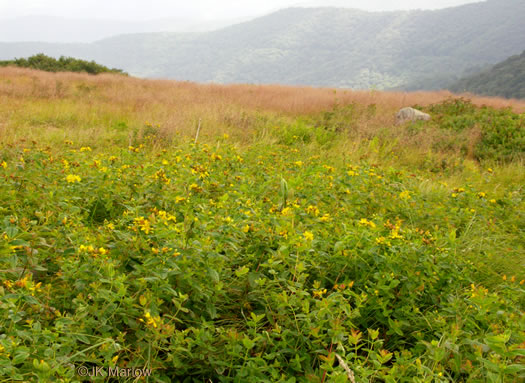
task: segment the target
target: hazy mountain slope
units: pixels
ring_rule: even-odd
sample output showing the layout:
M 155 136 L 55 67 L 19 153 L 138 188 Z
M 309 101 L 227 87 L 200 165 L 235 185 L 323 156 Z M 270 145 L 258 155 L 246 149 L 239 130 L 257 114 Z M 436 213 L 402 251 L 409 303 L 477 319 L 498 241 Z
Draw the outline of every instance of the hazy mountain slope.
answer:
M 108 66 L 122 68 L 131 74 L 197 81 L 299 84 L 361 88 L 401 88 L 410 89 L 443 87 L 456 80 L 471 67 L 493 64 L 525 48 L 525 0 L 491 0 L 486 2 L 434 11 L 409 11 L 371 13 L 357 10 L 328 8 L 293 8 L 281 11 L 247 22 L 212 32 L 196 34 L 157 33 L 119 36 L 83 45 L 0 44 L 0 59 L 24 56 L 41 51 L 52 56 L 62 54 L 91 59 Z
M 525 51 L 520 55 L 513 56 L 489 69 L 477 74 L 461 79 L 450 87 L 451 91 L 462 92 L 467 91 L 473 93 L 492 96 L 500 96 L 508 98 L 518 98 L 525 99 Z

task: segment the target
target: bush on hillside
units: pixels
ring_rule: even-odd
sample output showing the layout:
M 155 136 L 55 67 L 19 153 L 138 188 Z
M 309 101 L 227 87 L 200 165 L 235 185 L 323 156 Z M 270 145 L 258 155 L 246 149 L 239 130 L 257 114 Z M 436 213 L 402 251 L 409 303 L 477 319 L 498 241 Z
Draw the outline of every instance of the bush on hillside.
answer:
M 487 106 L 477 107 L 468 100 L 461 98 L 457 99 L 451 99 L 430 106 L 425 110 L 433 116 L 433 123 L 437 124 L 439 128 L 461 132 L 467 130 L 478 130 L 480 134 L 479 142 L 475 143 L 473 156 L 478 160 L 512 161 L 523 157 L 525 153 L 525 115 L 515 113 L 510 109 L 495 109 Z
M 4 61 L 0 61 L 0 66 L 14 66 L 41 70 L 51 72 L 85 72 L 91 74 L 108 73 L 127 74 L 120 69 L 109 68 L 92 61 L 91 62 L 70 57 L 66 57 L 62 56 L 58 59 L 52 58 L 41 53 L 27 58 L 21 58 L 13 60 Z

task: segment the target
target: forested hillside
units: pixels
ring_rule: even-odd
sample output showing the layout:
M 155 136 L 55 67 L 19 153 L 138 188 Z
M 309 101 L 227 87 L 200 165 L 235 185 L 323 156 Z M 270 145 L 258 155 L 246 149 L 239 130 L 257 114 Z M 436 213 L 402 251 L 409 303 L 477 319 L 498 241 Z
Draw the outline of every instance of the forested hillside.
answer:
M 509 98 L 525 99 L 525 51 L 520 55 L 515 55 L 487 70 L 460 80 L 451 87 L 451 90 L 458 92 L 464 92 L 466 91 L 482 95 L 499 96 Z
M 324 8 L 293 8 L 279 11 L 251 21 L 212 32 L 191 34 L 161 33 L 122 35 L 89 44 L 62 44 L 22 43 L 0 44 L 0 60 L 27 56 L 40 52 L 57 57 L 65 55 L 94 60 L 108 66 L 122 68 L 133 75 L 205 82 L 232 83 L 273 83 L 354 88 L 397 89 L 428 89 L 443 88 L 458 80 L 474 67 L 489 66 L 525 49 L 525 2 L 521 0 L 489 0 L 489 1 L 433 11 L 368 12 L 350 9 Z

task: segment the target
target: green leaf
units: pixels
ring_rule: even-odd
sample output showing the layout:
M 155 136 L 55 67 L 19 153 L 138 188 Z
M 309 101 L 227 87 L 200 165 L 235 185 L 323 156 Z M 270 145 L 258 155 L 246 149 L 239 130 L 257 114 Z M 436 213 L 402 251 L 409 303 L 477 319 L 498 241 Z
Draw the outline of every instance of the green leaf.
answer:
M 6 233 L 8 237 L 13 238 L 18 234 L 19 230 L 16 226 L 8 226 L 7 228 L 6 226 L 5 233 Z
M 208 268 L 208 273 L 210 277 L 214 283 L 218 283 L 220 280 L 220 278 L 218 272 L 215 270 L 210 268 L 209 270 Z
M 244 338 L 243 340 L 243 344 L 245 348 L 249 350 L 254 347 L 255 343 L 255 342 L 248 338 Z
M 12 364 L 15 365 L 19 364 L 25 361 L 30 355 L 30 353 L 26 350 L 16 350 L 13 355 Z
M 249 272 L 249 268 L 245 266 L 242 267 L 235 271 L 235 275 L 238 277 L 241 277 L 245 275 Z

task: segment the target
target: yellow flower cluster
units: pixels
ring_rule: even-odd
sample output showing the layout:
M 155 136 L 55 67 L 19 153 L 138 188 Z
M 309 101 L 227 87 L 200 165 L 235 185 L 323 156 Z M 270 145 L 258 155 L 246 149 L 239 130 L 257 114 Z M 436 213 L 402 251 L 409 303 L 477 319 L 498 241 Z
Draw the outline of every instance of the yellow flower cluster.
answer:
M 198 185 L 194 183 L 189 186 L 190 191 L 197 193 L 199 193 L 203 191 L 202 187 L 201 187 Z
M 173 215 L 165 211 L 154 208 L 153 210 L 154 212 L 163 223 L 167 225 L 170 221 L 174 223 L 178 222 L 177 221 L 176 217 Z
M 67 174 L 66 181 L 69 183 L 74 183 L 79 182 L 81 181 L 81 177 L 77 175 L 75 175 L 69 174 L 68 176 Z
M 314 239 L 314 235 L 313 233 L 309 231 L 305 231 L 303 234 L 304 239 L 308 241 L 312 241 Z
M 317 206 L 309 205 L 306 210 L 307 213 L 312 215 L 317 216 L 321 213 L 320 212 Z
M 102 247 L 101 247 L 97 249 L 94 246 L 90 245 L 86 246 L 84 245 L 80 245 L 79 248 L 79 253 L 84 253 L 86 252 L 91 254 L 95 256 L 98 254 L 101 255 L 107 255 L 109 252 L 110 251 L 106 249 Z
M 321 222 L 329 222 L 331 219 L 330 214 L 327 213 L 323 215 L 320 219 Z
M 399 198 L 402 200 L 407 200 L 411 198 L 411 196 L 410 192 L 405 190 L 406 191 L 404 191 L 399 194 Z
M 365 218 L 362 218 L 359 222 L 360 225 L 363 226 L 367 226 L 373 228 L 377 227 L 376 226 L 374 222 L 370 221 Z
M 146 325 L 154 328 L 158 328 L 162 323 L 160 316 L 151 316 L 150 312 L 149 311 L 145 311 L 144 315 L 144 319 L 140 318 L 139 320 L 144 323 L 146 323 Z
M 171 179 L 167 177 L 167 176 L 164 170 L 162 169 L 158 171 L 152 176 L 153 179 L 158 180 L 159 180 L 167 185 L 169 185 L 171 181 Z
M 142 216 L 141 217 L 135 218 L 134 221 L 134 227 L 135 231 L 138 228 L 143 232 L 146 234 L 150 234 L 153 230 L 150 221 Z

